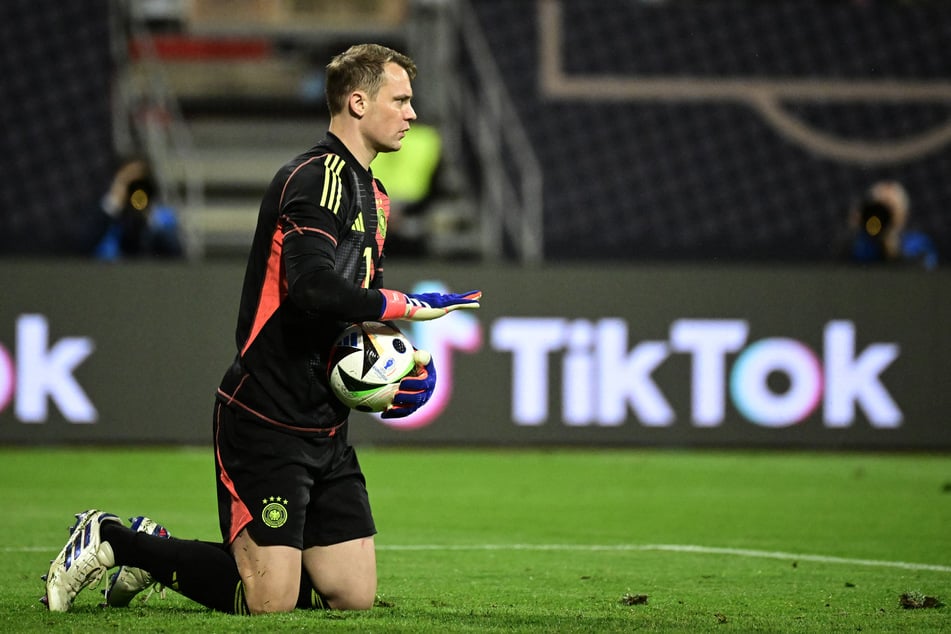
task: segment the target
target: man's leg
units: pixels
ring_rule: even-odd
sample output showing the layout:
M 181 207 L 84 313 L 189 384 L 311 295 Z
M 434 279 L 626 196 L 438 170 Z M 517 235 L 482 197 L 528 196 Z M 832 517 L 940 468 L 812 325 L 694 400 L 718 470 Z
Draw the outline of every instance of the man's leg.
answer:
M 252 614 L 259 614 L 291 611 L 295 609 L 300 588 L 301 564 L 301 551 L 291 546 L 263 546 L 256 544 L 245 528 L 238 535 L 232 544 L 231 549 L 242 581 L 246 604 Z
M 322 597 L 330 604 L 326 607 L 342 610 L 367 610 L 373 606 L 377 588 L 377 576 L 374 539 L 372 536 L 348 541 L 328 546 L 317 546 L 306 549 L 303 554 L 303 565 L 313 585 Z
M 106 524 L 102 533 L 103 540 L 110 544 L 115 554 L 115 563 L 147 570 L 156 581 L 205 606 L 221 612 L 237 614 L 248 614 L 248 609 L 243 600 L 244 590 L 235 561 L 225 545 L 218 543 L 160 537 L 130 529 L 117 524 Z
M 227 613 L 247 614 L 243 588 L 234 558 L 221 543 L 181 540 L 126 528 L 115 515 L 93 510 L 77 514 L 77 522 L 64 549 L 52 563 L 47 577 L 47 593 L 43 599 L 52 611 L 69 610 L 77 593 L 99 580 L 113 565 L 130 566 L 147 571 L 154 580 L 205 606 Z

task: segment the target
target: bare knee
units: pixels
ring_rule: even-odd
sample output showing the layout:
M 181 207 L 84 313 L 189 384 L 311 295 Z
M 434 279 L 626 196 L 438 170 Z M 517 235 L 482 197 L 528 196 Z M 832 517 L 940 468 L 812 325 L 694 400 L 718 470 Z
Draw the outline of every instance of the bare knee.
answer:
M 303 560 L 305 569 L 310 575 L 313 585 L 327 601 L 329 607 L 336 610 L 368 610 L 374 606 L 377 587 L 377 579 L 374 541 L 372 537 L 365 537 L 327 546 L 315 546 L 304 551 Z
M 368 582 L 353 584 L 347 587 L 339 589 L 335 592 L 325 595 L 331 608 L 337 610 L 368 610 L 372 608 L 375 602 L 376 592 L 375 578 L 372 583 Z
M 251 615 L 258 615 L 293 611 L 296 607 L 296 596 L 292 598 L 285 596 L 268 596 L 262 593 L 246 593 L 246 604 Z
M 246 530 L 241 532 L 232 544 L 232 550 L 241 579 L 245 603 L 250 613 L 255 615 L 262 614 L 293 611 L 296 606 L 300 585 L 301 563 L 301 551 L 292 547 L 280 546 L 259 546 L 250 538 Z
M 244 599 L 249 612 L 253 615 L 294 611 L 296 607 L 299 586 L 299 582 L 293 583 L 286 579 L 279 578 L 275 576 L 268 578 L 264 576 L 256 576 L 252 574 L 242 574 L 242 581 L 244 588 Z

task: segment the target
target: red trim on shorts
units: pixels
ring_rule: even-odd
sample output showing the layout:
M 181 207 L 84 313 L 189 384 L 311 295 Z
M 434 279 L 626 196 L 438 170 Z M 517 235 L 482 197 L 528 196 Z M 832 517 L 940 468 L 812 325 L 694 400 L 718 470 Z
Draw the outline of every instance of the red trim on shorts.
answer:
M 252 515 L 246 506 L 241 500 L 236 491 L 233 483 L 224 466 L 220 456 L 218 438 L 221 426 L 220 415 L 222 405 L 219 402 L 216 413 L 217 420 L 217 426 L 215 446 L 215 455 L 220 471 L 220 481 L 229 492 L 231 500 L 230 521 L 228 540 L 229 546 L 241 531 L 252 521 Z

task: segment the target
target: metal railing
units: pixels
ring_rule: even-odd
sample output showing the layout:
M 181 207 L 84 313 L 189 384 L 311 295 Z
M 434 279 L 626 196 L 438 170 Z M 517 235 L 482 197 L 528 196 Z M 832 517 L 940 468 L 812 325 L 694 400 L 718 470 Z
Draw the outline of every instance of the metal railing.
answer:
M 150 160 L 163 200 L 177 210 L 182 224 L 187 256 L 192 259 L 200 258 L 204 251 L 204 239 L 201 228 L 190 212 L 204 205 L 204 179 L 196 161 L 188 160 L 194 151 L 192 136 L 175 95 L 170 90 L 149 29 L 135 19 L 129 3 L 134 0 L 113 0 L 111 4 L 113 23 L 113 54 L 116 65 L 115 92 L 113 98 L 114 137 L 116 148 L 120 153 L 144 152 Z M 137 52 L 134 68 L 129 51 L 133 41 Z
M 459 39 L 462 64 L 472 65 L 458 72 L 460 76 L 472 69 L 467 81 L 460 78 L 458 90 L 448 92 L 455 113 L 467 139 L 473 143 L 481 173 L 478 177 L 479 185 L 482 252 L 487 259 L 501 259 L 510 254 L 527 265 L 543 261 L 543 173 L 532 144 L 507 91 L 491 50 L 472 5 L 466 0 L 455 5 L 454 18 Z

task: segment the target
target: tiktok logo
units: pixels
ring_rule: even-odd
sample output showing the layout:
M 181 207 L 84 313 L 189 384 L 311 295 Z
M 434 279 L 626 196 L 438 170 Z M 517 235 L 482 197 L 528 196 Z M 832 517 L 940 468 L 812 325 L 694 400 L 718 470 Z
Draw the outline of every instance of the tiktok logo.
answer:
M 417 349 L 431 352 L 437 376 L 436 387 L 429 402 L 411 415 L 397 419 L 386 419 L 378 418 L 381 422 L 391 427 L 406 430 L 420 428 L 433 422 L 448 406 L 454 389 L 453 370 L 454 356 L 456 352 L 474 353 L 482 347 L 482 332 L 479 320 L 467 311 L 455 311 L 441 318 L 424 322 L 412 322 L 406 333 Z M 417 284 L 412 289 L 412 293 L 449 293 L 448 289 L 440 282 L 425 281 Z
M 94 423 L 98 416 L 97 410 L 72 373 L 93 351 L 94 345 L 91 339 L 84 337 L 65 337 L 50 345 L 49 338 L 49 323 L 45 316 L 37 314 L 24 314 L 17 319 L 16 330 L 15 359 L 4 346 L 0 345 L 0 411 L 4 410 L 13 400 L 15 416 L 23 423 L 43 423 L 47 421 L 49 400 L 53 402 L 70 423 Z
M 856 350 L 856 326 L 852 321 L 838 320 L 825 323 L 821 356 L 800 341 L 783 336 L 749 342 L 749 322 L 737 319 L 681 319 L 671 323 L 668 340 L 642 340 L 631 346 L 627 321 L 610 317 L 595 322 L 554 318 L 502 318 L 492 325 L 492 348 L 512 355 L 512 417 L 518 426 L 542 426 L 549 418 L 550 371 L 560 356 L 562 420 L 568 426 L 619 426 L 627 421 L 629 408 L 641 425 L 648 427 L 669 427 L 676 422 L 675 410 L 653 375 L 671 355 L 686 355 L 691 361 L 689 383 L 691 424 L 696 427 L 718 427 L 726 420 L 727 394 L 738 412 L 748 421 L 762 427 L 778 428 L 799 424 L 822 406 L 822 422 L 828 428 L 851 427 L 860 408 L 873 428 L 892 429 L 901 426 L 903 414 L 883 382 L 882 374 L 901 354 L 898 343 L 875 342 Z M 769 380 L 774 376 L 785 377 L 786 389 L 776 389 Z

